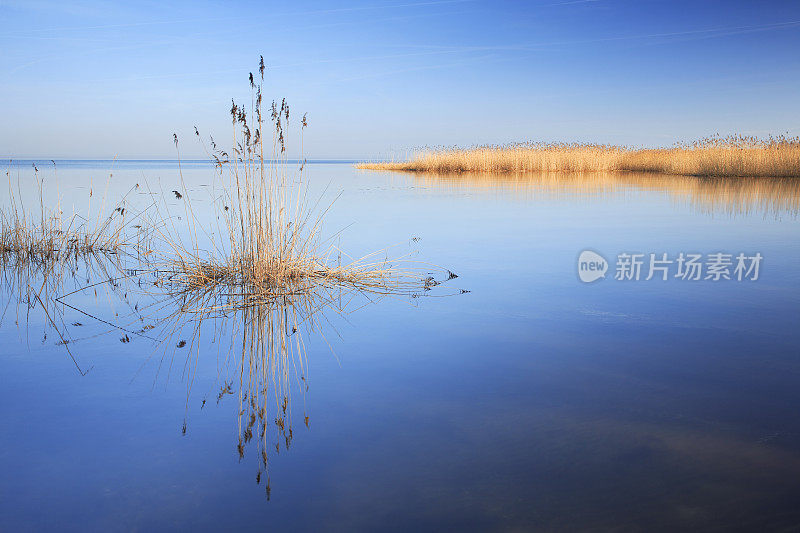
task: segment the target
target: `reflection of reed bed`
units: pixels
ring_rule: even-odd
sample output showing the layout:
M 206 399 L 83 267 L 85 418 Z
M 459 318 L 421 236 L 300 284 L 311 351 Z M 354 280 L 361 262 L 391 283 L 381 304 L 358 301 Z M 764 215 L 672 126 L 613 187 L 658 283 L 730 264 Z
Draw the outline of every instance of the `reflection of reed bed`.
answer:
M 659 191 L 665 191 L 676 200 L 688 202 L 706 212 L 723 212 L 729 214 L 741 214 L 758 213 L 777 216 L 784 214 L 796 216 L 800 213 L 800 181 L 794 178 L 742 178 L 734 180 L 715 178 L 704 178 L 686 177 L 676 180 L 674 176 L 659 176 L 649 179 L 647 175 L 633 178 L 626 175 L 621 177 L 622 181 L 640 189 Z
M 45 258 L 9 253 L 4 254 L 0 263 L 0 302 L 4 301 L 0 315 L 0 326 L 13 317 L 16 326 L 25 324 L 26 328 L 30 327 L 31 312 L 40 309 L 46 318 L 42 334 L 42 342 L 46 341 L 49 333 L 55 333 L 57 344 L 62 346 L 80 373 L 85 374 L 91 367 L 84 369 L 78 361 L 71 347 L 77 339 L 71 335 L 69 324 L 65 319 L 65 307 L 58 298 L 73 291 L 83 291 L 92 280 L 101 279 L 104 286 L 109 286 L 113 292 L 118 288 L 116 281 L 122 275 L 125 256 L 118 254 L 106 254 L 96 251 L 92 253 L 48 254 Z M 118 331 L 118 327 L 109 323 L 112 331 Z M 95 288 L 94 294 L 96 303 L 99 297 Z M 70 325 L 79 327 L 84 325 L 76 322 Z
M 477 173 L 413 173 L 414 180 L 427 186 L 461 189 L 470 188 L 511 191 L 518 193 L 564 198 L 617 194 L 630 191 L 649 191 L 666 194 L 678 201 L 685 202 L 705 212 L 722 212 L 730 214 L 758 213 L 778 216 L 782 214 L 797 216 L 800 212 L 800 181 L 794 178 L 740 178 L 736 180 L 687 176 L 678 176 L 630 172 L 622 173 L 527 173 L 505 174 Z
M 166 380 L 178 373 L 187 385 L 184 433 L 189 432 L 192 407 L 206 409 L 215 404 L 222 405 L 234 399 L 237 414 L 236 449 L 241 461 L 246 456 L 257 463 L 256 481 L 264 485 L 268 498 L 270 493 L 269 456 L 289 449 L 298 426 L 309 426 L 310 420 L 306 405 L 306 392 L 309 386 L 307 352 L 307 340 L 313 335 L 328 343 L 327 332 L 335 329 L 336 317 L 346 315 L 387 296 L 410 293 L 388 291 L 386 284 L 370 292 L 361 285 L 333 283 L 316 284 L 252 298 L 238 282 L 187 286 L 179 279 L 180 271 L 127 269 L 112 279 L 99 274 L 100 281 L 85 285 L 57 299 L 60 304 L 84 315 L 85 325 L 91 322 L 113 326 L 111 331 L 124 343 L 144 341 L 152 347 L 151 360 L 157 367 L 154 380 L 166 375 Z M 217 361 L 216 387 L 197 394 L 194 386 L 201 357 L 206 361 Z M 113 299 L 115 303 L 107 308 L 80 308 L 73 299 L 99 291 L 103 300 Z M 425 293 L 424 283 L 416 289 Z
M 228 292 L 228 288 L 218 284 L 213 290 L 195 289 L 172 294 L 173 312 L 160 320 L 145 317 L 146 324 L 156 324 L 147 334 L 158 335 L 159 345 L 164 347 L 168 361 L 161 361 L 158 365 L 173 368 L 175 354 L 185 351 L 183 366 L 188 378 L 187 409 L 183 432 L 188 431 L 190 393 L 198 357 L 212 345 L 219 349 L 217 389 L 196 400 L 202 408 L 207 408 L 207 402 L 221 404 L 234 397 L 237 413 L 236 450 L 241 461 L 249 455 L 257 464 L 256 482 L 265 486 L 267 499 L 270 495 L 269 456 L 290 449 L 299 416 L 301 426 L 309 427 L 310 420 L 306 405 L 306 392 L 309 386 L 306 340 L 313 334 L 325 339 L 332 313 L 337 315 L 352 311 L 363 302 L 354 292 L 314 290 L 259 300 L 256 304 L 246 297 Z
M 638 149 L 616 146 L 573 143 L 530 143 L 480 147 L 423 150 L 407 161 L 391 162 L 366 162 L 357 164 L 358 168 L 377 170 L 398 170 L 416 172 L 484 172 L 499 173 L 522 172 L 606 172 L 619 171 L 652 172 L 675 175 L 742 177 L 800 177 L 800 138 L 774 137 L 763 139 L 741 136 L 719 137 L 715 136 L 687 144 L 680 144 L 670 148 Z

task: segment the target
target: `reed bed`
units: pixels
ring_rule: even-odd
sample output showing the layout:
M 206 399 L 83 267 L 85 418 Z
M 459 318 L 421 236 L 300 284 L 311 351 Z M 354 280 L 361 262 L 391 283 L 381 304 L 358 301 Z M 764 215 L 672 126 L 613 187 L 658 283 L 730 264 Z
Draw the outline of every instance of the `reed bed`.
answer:
M 781 136 L 764 139 L 736 135 L 725 137 L 713 136 L 688 144 L 679 144 L 669 148 L 634 148 L 605 145 L 570 143 L 529 143 L 493 146 L 423 150 L 406 161 L 390 162 L 364 162 L 356 164 L 357 168 L 376 170 L 452 173 L 471 172 L 509 173 L 550 172 L 608 172 L 629 171 L 691 176 L 741 177 L 800 177 L 800 138 Z
M 96 215 L 92 216 L 91 194 L 86 215 L 75 213 L 66 217 L 58 199 L 54 208 L 47 207 L 44 195 L 44 179 L 39 177 L 39 170 L 34 165 L 35 181 L 39 199 L 38 209 L 27 209 L 22 199 L 21 183 L 14 183 L 8 170 L 8 204 L 0 208 L 0 261 L 19 266 L 26 263 L 54 264 L 69 258 L 90 255 L 111 255 L 135 251 L 141 244 L 139 230 L 141 226 L 134 224 L 139 216 L 131 216 L 126 208 L 127 198 L 136 187 L 130 190 L 109 211 L 105 210 L 106 201 L 105 196 L 101 199 L 101 206 Z

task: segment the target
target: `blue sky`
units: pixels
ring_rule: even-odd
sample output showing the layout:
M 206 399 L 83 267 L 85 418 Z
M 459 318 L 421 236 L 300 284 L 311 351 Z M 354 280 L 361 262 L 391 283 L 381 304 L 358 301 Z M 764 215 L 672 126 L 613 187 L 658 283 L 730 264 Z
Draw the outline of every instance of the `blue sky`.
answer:
M 71 2 L 0 0 L 0 81 L 0 156 L 20 158 L 174 158 L 173 131 L 186 141 L 181 144 L 183 158 L 202 154 L 191 138 L 194 125 L 222 142 L 230 138 L 230 98 L 249 103 L 247 76 L 263 53 L 267 67 L 267 97 L 288 99 L 296 121 L 307 111 L 310 124 L 304 140 L 308 158 L 403 157 L 409 149 L 426 145 L 466 145 L 527 140 L 590 141 L 637 145 L 661 145 L 716 133 L 800 133 L 800 2 L 767 2 L 632 0 L 540 0 L 529 2 L 431 1 L 247 3 Z M 291 155 L 297 155 L 296 129 L 289 133 Z

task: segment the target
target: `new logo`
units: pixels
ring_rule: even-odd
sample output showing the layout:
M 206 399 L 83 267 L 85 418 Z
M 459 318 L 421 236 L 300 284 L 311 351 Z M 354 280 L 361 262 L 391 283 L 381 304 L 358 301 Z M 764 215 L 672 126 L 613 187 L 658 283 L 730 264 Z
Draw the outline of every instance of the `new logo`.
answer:
M 605 258 L 597 253 L 590 250 L 583 250 L 578 257 L 578 275 L 580 280 L 585 283 L 590 283 L 605 277 L 608 267 L 608 263 Z

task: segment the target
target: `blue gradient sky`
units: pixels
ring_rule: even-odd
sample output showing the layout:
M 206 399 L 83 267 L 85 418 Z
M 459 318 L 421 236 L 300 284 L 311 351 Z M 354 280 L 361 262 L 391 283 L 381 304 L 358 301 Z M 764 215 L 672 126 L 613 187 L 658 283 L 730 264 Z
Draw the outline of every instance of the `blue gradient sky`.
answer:
M 543 0 L 532 2 L 430 1 L 260 3 L 144 2 L 123 6 L 107 2 L 30 1 L 1 1 L 0 77 L 0 155 L 18 158 L 173 158 L 172 132 L 180 135 L 183 158 L 202 154 L 192 139 L 193 125 L 223 141 L 228 140 L 230 97 L 250 103 L 246 79 L 262 53 L 267 64 L 268 98 L 287 97 L 296 118 L 308 111 L 310 127 L 304 140 L 308 158 L 361 158 L 405 155 L 406 150 L 423 145 L 498 143 L 520 140 L 577 140 L 642 145 L 669 144 L 714 133 L 800 133 L 800 2 L 620 0 Z M 296 155 L 296 136 L 289 134 L 291 155 Z

